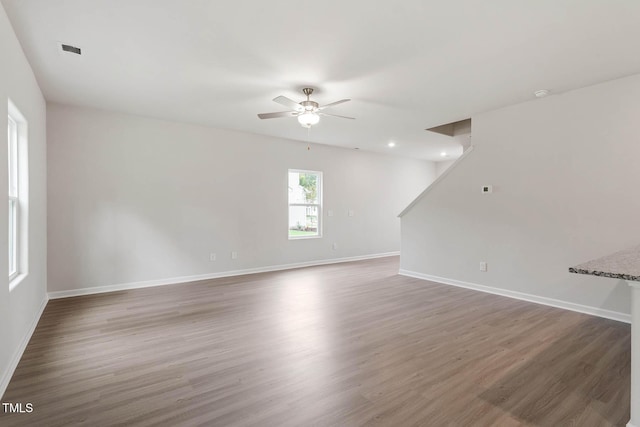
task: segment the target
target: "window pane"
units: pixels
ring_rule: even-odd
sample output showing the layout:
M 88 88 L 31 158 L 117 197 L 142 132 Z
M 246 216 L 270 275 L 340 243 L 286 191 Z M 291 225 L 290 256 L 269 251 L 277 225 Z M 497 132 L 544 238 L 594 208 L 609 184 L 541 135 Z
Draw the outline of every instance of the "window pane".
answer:
M 318 175 L 313 173 L 295 172 L 289 172 L 289 204 L 298 203 L 318 204 Z
M 14 199 L 9 199 L 9 227 L 8 240 L 9 248 L 8 246 L 9 258 L 9 276 L 13 275 L 16 271 L 17 239 L 17 224 L 16 220 L 17 216 L 17 201 Z
M 318 236 L 318 206 L 289 206 L 289 237 L 308 236 Z
M 14 120 L 9 116 L 8 123 L 8 184 L 9 186 L 8 191 L 10 197 L 18 197 L 18 192 L 17 168 L 18 162 L 18 149 L 17 126 Z

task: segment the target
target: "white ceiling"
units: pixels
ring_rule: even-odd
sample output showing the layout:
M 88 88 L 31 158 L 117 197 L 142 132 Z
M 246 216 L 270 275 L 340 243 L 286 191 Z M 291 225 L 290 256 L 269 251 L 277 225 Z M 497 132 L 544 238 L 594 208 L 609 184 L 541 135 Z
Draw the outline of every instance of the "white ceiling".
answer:
M 441 161 L 440 151 L 461 152 L 459 145 L 450 138 L 423 129 L 463 119 L 487 110 L 532 99 L 533 90 L 544 88 L 556 93 L 640 72 L 640 0 L 493 0 L 387 1 L 339 0 L 247 0 L 243 1 L 171 0 L 2 0 L 47 100 L 301 140 L 307 139 L 307 131 L 292 118 L 258 120 L 257 113 L 287 110 L 270 100 L 281 94 L 302 101 L 301 87 L 317 87 L 313 97 L 322 104 L 349 97 L 353 100 L 327 112 L 356 117 L 355 121 L 325 117 L 310 133 L 310 141 Z M 82 48 L 82 57 L 59 53 L 58 41 Z M 386 147 L 390 139 L 398 144 L 393 149 Z

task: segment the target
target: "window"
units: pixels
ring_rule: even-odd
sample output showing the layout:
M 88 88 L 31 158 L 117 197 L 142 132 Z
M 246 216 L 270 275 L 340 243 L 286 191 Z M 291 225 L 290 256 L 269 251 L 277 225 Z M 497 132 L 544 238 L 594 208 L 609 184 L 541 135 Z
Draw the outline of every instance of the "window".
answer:
M 16 276 L 17 272 L 17 245 L 18 193 L 17 170 L 18 156 L 17 149 L 18 143 L 17 128 L 17 124 L 11 116 L 8 116 L 8 199 L 9 211 L 8 218 L 9 228 L 8 232 L 9 256 L 9 275 L 10 279 Z
M 289 170 L 288 187 L 289 221 L 289 239 L 295 239 L 317 237 L 321 237 L 321 220 L 322 216 L 321 212 L 322 194 L 322 172 L 298 170 Z
M 12 289 L 26 273 L 27 257 L 26 227 L 27 197 L 27 125 L 24 118 L 13 104 L 9 100 L 8 111 L 8 207 L 8 268 L 10 289 Z

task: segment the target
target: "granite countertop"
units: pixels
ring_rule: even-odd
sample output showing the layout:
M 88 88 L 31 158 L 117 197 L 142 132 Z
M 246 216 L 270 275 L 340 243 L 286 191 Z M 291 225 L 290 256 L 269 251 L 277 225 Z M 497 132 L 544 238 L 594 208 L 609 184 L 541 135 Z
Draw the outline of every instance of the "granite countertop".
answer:
M 584 274 L 621 279 L 631 281 L 640 281 L 640 246 L 638 246 L 621 251 L 590 261 L 569 268 L 569 272 L 573 273 Z

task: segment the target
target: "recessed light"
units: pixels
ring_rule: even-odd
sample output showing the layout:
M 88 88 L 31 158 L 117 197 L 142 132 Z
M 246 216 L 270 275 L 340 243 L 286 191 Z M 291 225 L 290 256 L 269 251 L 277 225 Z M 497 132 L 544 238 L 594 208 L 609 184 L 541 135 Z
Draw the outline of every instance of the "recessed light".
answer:
M 550 94 L 549 90 L 543 89 L 539 90 L 535 90 L 534 94 L 537 98 L 541 98 L 545 97 Z
M 440 153 L 441 157 L 446 157 L 447 155 L 447 153 L 443 151 L 443 152 Z
M 388 145 L 387 143 L 388 147 L 394 147 L 396 145 L 395 142 L 391 141 L 393 142 L 389 142 Z

